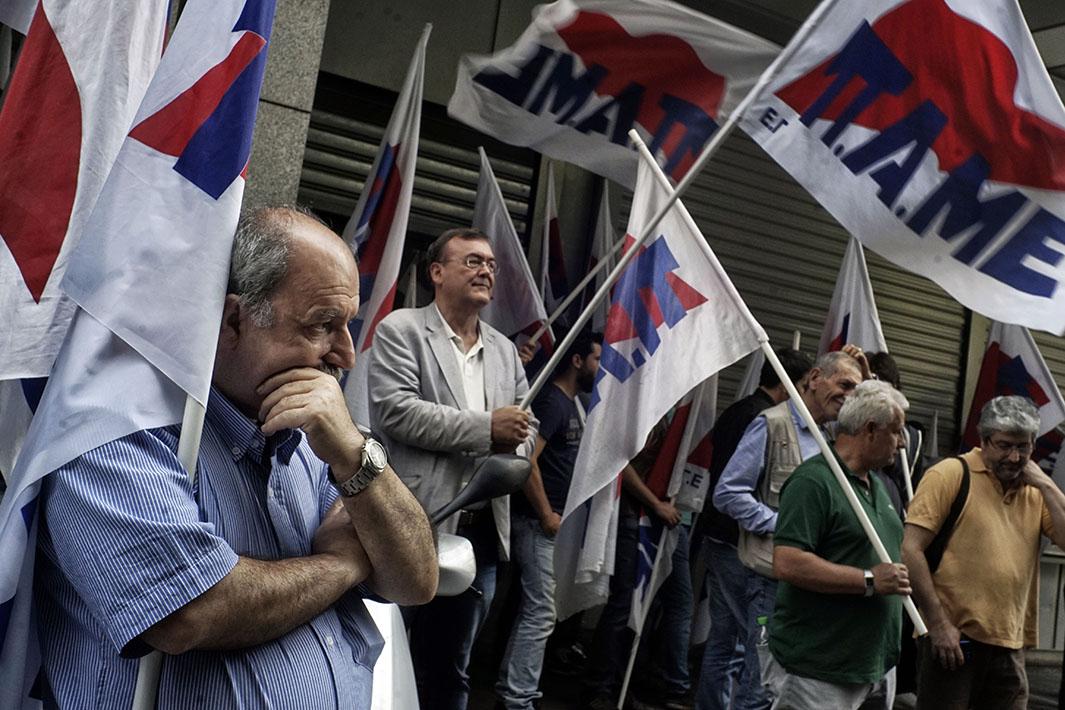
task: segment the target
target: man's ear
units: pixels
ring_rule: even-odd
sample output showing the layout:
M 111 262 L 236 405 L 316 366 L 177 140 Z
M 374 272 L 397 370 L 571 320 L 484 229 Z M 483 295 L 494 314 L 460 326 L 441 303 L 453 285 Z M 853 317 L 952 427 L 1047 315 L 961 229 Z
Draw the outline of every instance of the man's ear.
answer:
M 440 273 L 444 266 L 439 262 L 434 261 L 429 264 L 427 270 L 430 282 L 434 287 L 440 283 Z
M 226 294 L 224 304 L 218 345 L 232 347 L 239 341 L 242 330 L 242 310 L 239 296 L 234 294 Z

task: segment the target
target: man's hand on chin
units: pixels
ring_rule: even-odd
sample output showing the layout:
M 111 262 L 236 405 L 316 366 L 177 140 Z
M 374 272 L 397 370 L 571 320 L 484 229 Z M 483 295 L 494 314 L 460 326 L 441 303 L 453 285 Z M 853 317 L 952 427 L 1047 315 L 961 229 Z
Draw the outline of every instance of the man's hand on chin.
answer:
M 287 428 L 299 428 L 307 435 L 309 444 L 317 456 L 337 469 L 356 471 L 361 464 L 361 451 L 364 439 L 352 421 L 339 382 L 331 375 L 311 367 L 303 367 L 284 371 L 266 380 L 256 391 L 264 399 L 259 411 L 259 419 L 262 423 L 261 429 L 267 436 Z

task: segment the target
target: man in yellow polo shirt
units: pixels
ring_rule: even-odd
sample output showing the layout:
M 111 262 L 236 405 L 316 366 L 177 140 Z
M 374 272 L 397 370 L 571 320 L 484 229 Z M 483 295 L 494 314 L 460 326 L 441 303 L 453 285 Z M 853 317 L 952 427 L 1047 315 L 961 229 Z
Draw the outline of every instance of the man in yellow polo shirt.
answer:
M 1036 645 L 1040 532 L 1060 546 L 1065 544 L 1065 493 L 1029 459 L 1039 427 L 1038 409 L 1026 398 L 1009 396 L 992 399 L 982 410 L 979 426 L 981 446 L 959 457 L 943 460 L 926 472 L 909 507 L 903 546 L 903 560 L 909 569 L 914 595 L 930 631 L 921 641 L 918 674 L 918 708 L 1026 708 L 1028 685 L 1024 663 L 1024 648 Z M 930 572 L 926 551 L 944 523 L 963 483 L 963 460 L 968 469 L 969 490 L 935 572 Z

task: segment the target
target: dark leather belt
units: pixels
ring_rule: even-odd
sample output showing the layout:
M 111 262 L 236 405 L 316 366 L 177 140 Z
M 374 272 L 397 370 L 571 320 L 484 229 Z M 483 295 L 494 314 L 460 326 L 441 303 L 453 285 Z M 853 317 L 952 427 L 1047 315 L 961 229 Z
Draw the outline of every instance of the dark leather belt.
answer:
M 489 505 L 482 508 L 474 510 L 463 510 L 459 512 L 458 528 L 464 528 L 471 527 L 479 523 L 486 518 L 491 517 L 491 509 Z

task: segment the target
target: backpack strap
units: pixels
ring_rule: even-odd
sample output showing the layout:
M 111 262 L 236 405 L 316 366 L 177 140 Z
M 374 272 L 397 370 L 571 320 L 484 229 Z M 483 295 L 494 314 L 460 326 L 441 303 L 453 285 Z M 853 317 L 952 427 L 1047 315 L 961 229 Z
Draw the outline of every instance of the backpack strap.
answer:
M 967 500 L 970 486 L 970 471 L 967 463 L 960 455 L 956 459 L 961 463 L 963 470 L 959 488 L 948 513 L 939 531 L 925 550 L 925 554 L 930 572 L 934 573 L 938 568 L 947 545 Z

